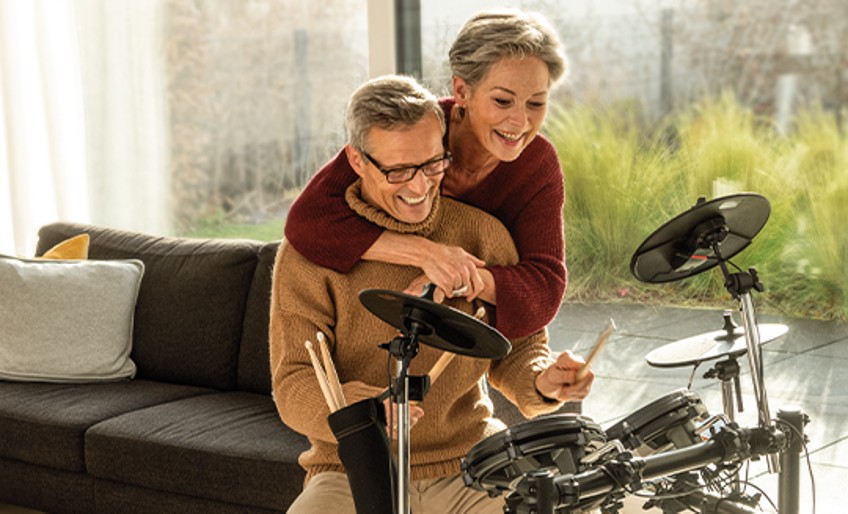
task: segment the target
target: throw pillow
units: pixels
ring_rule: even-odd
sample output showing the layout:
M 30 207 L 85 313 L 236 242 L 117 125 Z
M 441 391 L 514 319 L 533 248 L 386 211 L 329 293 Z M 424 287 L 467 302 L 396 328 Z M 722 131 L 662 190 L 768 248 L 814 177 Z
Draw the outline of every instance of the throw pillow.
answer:
M 87 259 L 88 255 L 90 238 L 89 235 L 84 233 L 70 238 L 57 244 L 45 252 L 41 257 L 44 259 Z
M 130 358 L 132 343 L 134 310 L 144 267 L 140 260 L 56 260 L 24 259 L 0 255 L 0 379 L 24 381 L 65 382 L 108 381 L 135 377 L 136 366 Z

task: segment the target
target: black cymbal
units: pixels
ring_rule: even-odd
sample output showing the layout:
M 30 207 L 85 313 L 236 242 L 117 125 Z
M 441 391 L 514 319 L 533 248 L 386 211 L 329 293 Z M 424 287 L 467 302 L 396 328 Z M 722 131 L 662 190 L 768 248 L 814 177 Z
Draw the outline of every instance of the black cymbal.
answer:
M 663 225 L 644 241 L 631 258 L 631 270 L 634 276 L 643 282 L 656 283 L 669 282 L 695 275 L 718 265 L 719 261 L 713 246 L 718 245 L 721 259 L 727 260 L 748 246 L 766 223 L 770 214 L 770 205 L 766 197 L 753 193 L 740 193 L 707 201 L 700 199 L 696 205 Z
M 359 293 L 360 302 L 371 312 L 382 320 L 407 334 L 417 322 L 419 340 L 427 345 L 456 354 L 484 358 L 497 359 L 506 356 L 512 348 L 510 342 L 496 329 L 466 313 L 423 297 L 412 296 L 398 291 L 378 289 L 366 289 Z
M 725 329 L 718 330 L 679 340 L 665 345 L 650 352 L 646 357 L 646 361 L 652 366 L 669 368 L 693 365 L 709 360 L 732 356 L 738 357 L 747 353 L 747 343 L 744 328 L 735 326 L 730 333 Z M 758 324 L 758 332 L 761 345 L 777 339 L 788 332 L 788 326 L 781 324 Z

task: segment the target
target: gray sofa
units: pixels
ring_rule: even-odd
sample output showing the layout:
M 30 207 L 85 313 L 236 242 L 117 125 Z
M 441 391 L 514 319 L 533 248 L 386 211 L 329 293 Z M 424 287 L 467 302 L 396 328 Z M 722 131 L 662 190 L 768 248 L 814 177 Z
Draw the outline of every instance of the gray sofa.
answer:
M 142 512 L 252 513 L 285 511 L 301 489 L 304 473 L 297 463 L 297 456 L 308 447 L 306 439 L 281 423 L 270 394 L 267 336 L 271 270 L 278 244 L 243 240 L 196 240 L 159 237 L 99 227 L 58 222 L 40 229 L 37 254 L 74 235 L 85 232 L 91 236 L 90 259 L 139 259 L 146 265 L 136 303 L 131 356 L 138 369 L 134 379 L 114 382 L 66 384 L 0 381 L 0 501 L 50 512 Z
M 285 511 L 301 489 L 304 473 L 297 463 L 297 456 L 308 447 L 306 439 L 281 423 L 271 397 L 267 331 L 272 268 L 278 244 L 246 240 L 205 240 L 169 238 L 80 224 L 54 223 L 39 230 L 38 256 L 59 242 L 81 233 L 90 234 L 90 260 L 140 259 L 145 267 L 135 307 L 131 357 L 138 370 L 133 380 L 69 384 L 0 381 L 0 501 L 50 512 L 264 513 Z M 497 414 L 509 424 L 523 419 L 515 408 L 493 390 Z

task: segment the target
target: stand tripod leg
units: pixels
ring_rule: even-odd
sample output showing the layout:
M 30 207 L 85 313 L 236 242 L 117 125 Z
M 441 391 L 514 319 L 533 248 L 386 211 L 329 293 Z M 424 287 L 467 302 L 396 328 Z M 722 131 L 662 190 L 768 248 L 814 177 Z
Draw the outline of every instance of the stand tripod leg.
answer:
M 804 426 L 807 421 L 807 416 L 797 409 L 781 409 L 778 413 L 778 418 L 794 428 L 790 432 L 791 441 L 788 448 L 780 453 L 780 465 L 778 502 L 780 514 L 799 514 L 799 492 L 800 458 L 804 436 Z

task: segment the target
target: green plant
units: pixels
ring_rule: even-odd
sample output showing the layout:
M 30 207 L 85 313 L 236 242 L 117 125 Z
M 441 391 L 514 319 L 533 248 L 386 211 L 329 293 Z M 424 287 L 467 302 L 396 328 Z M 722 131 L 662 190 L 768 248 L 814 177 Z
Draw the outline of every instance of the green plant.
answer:
M 742 268 L 756 267 L 767 289 L 761 300 L 767 309 L 791 315 L 844 318 L 848 315 L 848 277 L 842 269 L 848 260 L 848 234 L 842 225 L 848 217 L 848 143 L 833 116 L 814 106 L 801 110 L 789 135 L 780 135 L 766 118 L 756 116 L 727 93 L 715 99 L 706 98 L 651 129 L 644 128 L 630 106 L 617 106 L 602 110 L 583 105 L 552 109 L 546 131 L 560 154 L 565 175 L 566 193 L 565 220 L 570 276 L 569 299 L 610 299 L 625 296 L 638 300 L 688 305 L 726 305 L 729 298 L 718 268 L 675 283 L 660 285 L 642 285 L 628 272 L 631 255 L 651 232 L 693 205 L 698 197 L 712 198 L 738 192 L 756 192 L 766 197 L 772 206 L 769 221 L 750 246 L 731 260 Z
M 180 234 L 185 237 L 204 238 L 235 238 L 252 239 L 262 241 L 272 241 L 279 240 L 283 237 L 284 219 L 277 219 L 255 224 L 243 223 L 239 224 L 228 222 L 223 217 L 206 219 Z

